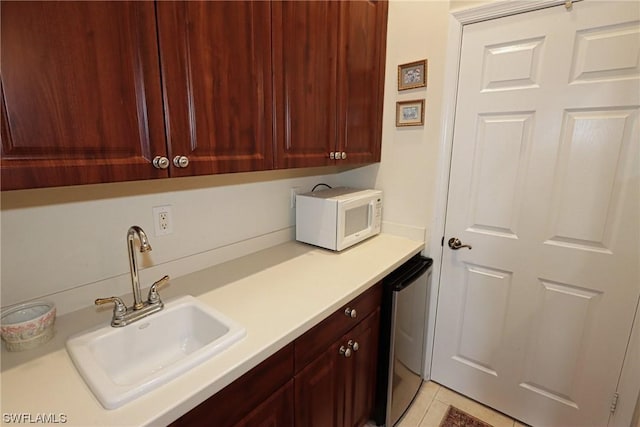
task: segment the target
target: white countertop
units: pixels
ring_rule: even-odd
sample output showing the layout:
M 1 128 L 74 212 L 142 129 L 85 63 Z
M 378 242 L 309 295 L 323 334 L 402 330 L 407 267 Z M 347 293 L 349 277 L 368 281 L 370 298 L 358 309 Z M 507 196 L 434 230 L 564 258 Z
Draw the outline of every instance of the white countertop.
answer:
M 423 248 L 423 243 L 389 235 L 381 234 L 342 252 L 336 253 L 295 242 L 290 242 L 172 280 L 171 285 L 160 292 L 164 300 L 181 295 L 190 294 L 243 325 L 247 331 L 247 337 L 230 348 L 157 389 L 115 410 L 106 410 L 99 403 L 76 370 L 65 349 L 65 342 L 69 336 L 98 325 L 109 324 L 112 309 L 97 309 L 90 307 L 59 317 L 56 322 L 56 335 L 52 341 L 34 350 L 12 353 L 2 350 L 1 395 L 2 423 L 8 423 L 10 414 L 28 414 L 33 421 L 39 416 L 66 418 L 66 424 L 75 426 L 160 425 L 168 424 L 214 394 L 311 328 L 341 306 L 377 282 Z

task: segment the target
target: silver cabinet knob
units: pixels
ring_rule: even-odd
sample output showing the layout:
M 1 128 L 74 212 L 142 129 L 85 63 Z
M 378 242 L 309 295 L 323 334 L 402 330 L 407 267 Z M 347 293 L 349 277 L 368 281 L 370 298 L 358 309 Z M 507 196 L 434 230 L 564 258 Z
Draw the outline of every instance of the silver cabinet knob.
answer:
M 359 350 L 359 346 L 358 342 L 357 342 L 353 340 L 349 340 L 348 342 L 348 346 L 355 352 Z
M 347 158 L 347 154 L 346 152 L 342 152 L 340 157 L 341 157 L 342 160 L 345 160 Z
M 343 346 L 341 346 L 339 350 L 339 354 L 347 358 L 351 357 L 352 353 L 352 350 Z
M 357 312 L 356 310 L 349 307 L 347 307 L 344 312 L 346 316 L 353 318 L 356 318 L 357 316 Z
M 188 157 L 184 156 L 175 156 L 173 160 L 173 163 L 176 167 L 180 168 L 184 168 L 188 166 L 189 162 L 189 161 Z
M 331 152 L 329 154 L 329 158 L 332 159 L 332 160 L 337 158 L 338 156 L 335 155 L 339 153 Z
M 167 157 L 161 156 L 157 156 L 153 159 L 152 163 L 155 168 L 160 169 L 167 169 L 169 166 L 169 161 Z

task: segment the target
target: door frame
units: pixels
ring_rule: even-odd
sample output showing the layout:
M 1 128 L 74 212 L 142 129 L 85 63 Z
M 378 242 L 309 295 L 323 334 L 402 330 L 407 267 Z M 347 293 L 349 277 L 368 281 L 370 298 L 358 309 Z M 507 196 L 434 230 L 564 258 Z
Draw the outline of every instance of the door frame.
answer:
M 437 172 L 436 201 L 434 207 L 431 236 L 429 240 L 430 256 L 434 260 L 432 276 L 431 295 L 429 300 L 424 379 L 430 379 L 435 333 L 435 323 L 441 275 L 444 236 L 452 150 L 461 53 L 463 26 L 474 23 L 537 10 L 565 4 L 580 1 L 593 1 L 591 0 L 511 0 L 500 0 L 476 7 L 450 12 L 443 96 L 444 100 L 441 121 L 442 134 L 440 142 Z M 610 419 L 608 427 L 630 427 L 635 410 L 640 411 L 640 388 L 640 330 L 640 299 L 635 314 L 635 319 L 622 368 L 617 390 L 620 395 L 615 413 Z

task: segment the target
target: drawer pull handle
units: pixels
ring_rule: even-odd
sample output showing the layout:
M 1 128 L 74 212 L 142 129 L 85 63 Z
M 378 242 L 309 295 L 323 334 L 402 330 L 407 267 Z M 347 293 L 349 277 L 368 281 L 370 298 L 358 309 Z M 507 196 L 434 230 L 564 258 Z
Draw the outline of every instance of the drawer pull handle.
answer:
M 349 340 L 348 342 L 348 346 L 355 352 L 359 350 L 359 346 L 358 342 L 357 342 L 353 340 Z
M 344 312 L 346 316 L 353 318 L 355 318 L 357 317 L 357 313 L 356 310 L 349 307 L 347 307 Z
M 339 354 L 347 358 L 351 357 L 352 353 L 352 350 L 343 346 L 341 346 L 339 350 Z

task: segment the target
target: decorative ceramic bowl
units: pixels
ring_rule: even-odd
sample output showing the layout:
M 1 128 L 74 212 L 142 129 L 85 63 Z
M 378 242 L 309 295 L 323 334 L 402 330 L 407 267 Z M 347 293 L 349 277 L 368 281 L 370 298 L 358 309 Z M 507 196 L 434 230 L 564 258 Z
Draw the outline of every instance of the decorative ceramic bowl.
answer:
M 55 321 L 56 313 L 56 309 L 53 303 L 45 301 L 35 301 L 10 307 L 2 312 L 0 330 L 2 338 L 5 342 L 8 351 L 20 351 L 34 348 L 50 340 L 53 336 L 53 325 Z

